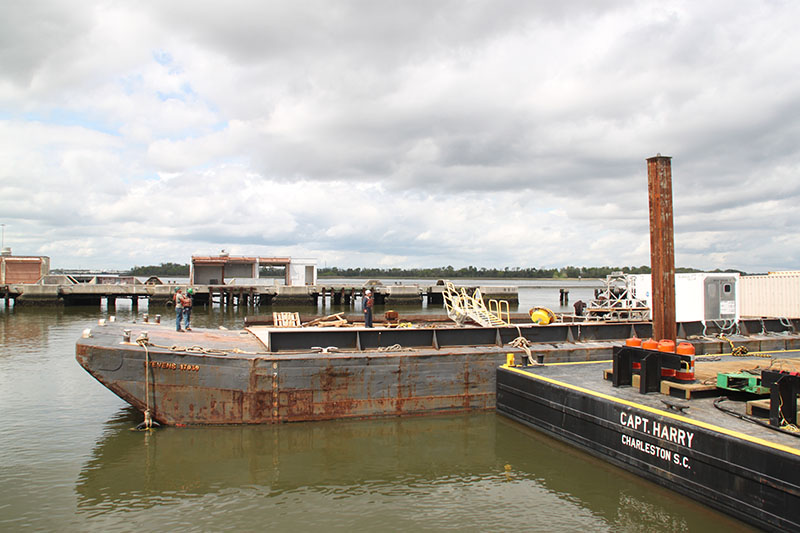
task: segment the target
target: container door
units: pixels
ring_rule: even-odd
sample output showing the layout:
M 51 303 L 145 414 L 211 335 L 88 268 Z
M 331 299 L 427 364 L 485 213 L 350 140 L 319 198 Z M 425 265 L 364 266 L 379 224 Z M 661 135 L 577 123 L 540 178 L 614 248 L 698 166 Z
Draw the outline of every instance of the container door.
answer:
M 705 320 L 736 319 L 736 291 L 735 278 L 731 277 L 729 278 L 707 278 L 704 280 L 705 290 Z

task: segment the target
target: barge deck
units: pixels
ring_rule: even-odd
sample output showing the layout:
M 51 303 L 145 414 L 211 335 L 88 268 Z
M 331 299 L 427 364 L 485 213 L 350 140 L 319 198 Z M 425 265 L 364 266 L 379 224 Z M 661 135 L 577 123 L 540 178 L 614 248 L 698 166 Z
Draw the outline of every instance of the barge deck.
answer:
M 779 531 L 800 531 L 800 440 L 797 433 L 767 428 L 774 411 L 764 419 L 764 401 L 748 403 L 749 394 L 716 388 L 716 377 L 738 369 L 753 377 L 764 370 L 795 379 L 800 366 L 798 350 L 776 350 L 757 357 L 737 357 L 730 354 L 696 358 L 696 382 L 680 387 L 672 381 L 661 381 L 660 392 L 641 393 L 641 378 L 632 380 L 634 386 L 614 386 L 612 360 L 522 367 L 504 366 L 497 370 L 497 413 L 536 429 L 618 466 L 763 529 Z M 761 416 L 762 425 L 751 421 Z

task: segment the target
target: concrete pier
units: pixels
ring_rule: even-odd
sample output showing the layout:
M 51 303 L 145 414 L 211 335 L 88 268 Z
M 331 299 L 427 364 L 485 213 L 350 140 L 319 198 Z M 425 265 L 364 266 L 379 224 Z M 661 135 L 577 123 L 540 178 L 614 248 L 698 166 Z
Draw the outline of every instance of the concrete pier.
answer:
M 373 285 L 367 287 L 362 285 L 326 284 L 296 286 L 278 285 L 201 285 L 193 284 L 195 305 L 206 305 L 259 307 L 263 305 L 317 305 L 329 302 L 334 305 L 353 305 L 361 298 L 364 290 L 371 288 L 377 305 L 420 305 L 427 299 L 428 305 L 443 305 L 443 285 L 421 286 L 417 284 Z M 7 303 L 12 299 L 15 305 L 86 305 L 99 306 L 104 299 L 109 307 L 113 307 L 119 299 L 129 299 L 134 309 L 138 308 L 139 298 L 146 298 L 150 305 L 171 305 L 175 289 L 179 286 L 186 288 L 187 284 L 165 284 L 159 285 L 135 284 L 19 284 L 4 286 L 2 292 Z M 478 288 L 485 300 L 505 300 L 514 305 L 519 304 L 518 288 L 511 286 L 464 287 L 470 295 Z

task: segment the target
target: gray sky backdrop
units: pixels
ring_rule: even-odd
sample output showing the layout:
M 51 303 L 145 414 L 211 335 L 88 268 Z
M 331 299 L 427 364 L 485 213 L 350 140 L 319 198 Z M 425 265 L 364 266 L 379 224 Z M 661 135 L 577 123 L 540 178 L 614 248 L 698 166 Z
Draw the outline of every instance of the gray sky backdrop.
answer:
M 800 193 L 800 2 L 790 1 L 357 1 L 192 1 L 80 2 L 9 0 L 0 5 L 0 222 L 5 224 L 5 243 L 18 255 L 49 255 L 53 268 L 122 268 L 170 261 L 186 264 L 192 254 L 284 255 L 318 259 L 320 266 L 617 266 L 649 264 L 646 158 L 659 153 L 672 156 L 677 265 L 707 269 L 736 268 L 751 272 L 800 268 L 797 204 Z

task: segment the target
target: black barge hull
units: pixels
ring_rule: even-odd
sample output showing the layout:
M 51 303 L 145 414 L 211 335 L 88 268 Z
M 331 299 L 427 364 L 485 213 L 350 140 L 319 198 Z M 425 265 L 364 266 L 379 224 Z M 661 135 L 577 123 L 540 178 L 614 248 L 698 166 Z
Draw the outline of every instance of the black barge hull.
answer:
M 650 480 L 761 528 L 779 531 L 800 531 L 800 450 L 796 445 L 775 443 L 738 431 L 728 429 L 672 411 L 664 405 L 659 409 L 651 395 L 642 395 L 642 403 L 619 396 L 612 390 L 599 387 L 589 388 L 578 379 L 572 379 L 556 366 L 570 367 L 575 375 L 588 372 L 601 373 L 609 364 L 559 365 L 525 368 L 501 367 L 497 375 L 497 412 Z

